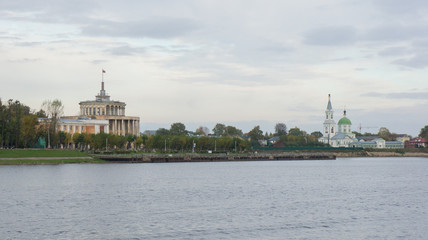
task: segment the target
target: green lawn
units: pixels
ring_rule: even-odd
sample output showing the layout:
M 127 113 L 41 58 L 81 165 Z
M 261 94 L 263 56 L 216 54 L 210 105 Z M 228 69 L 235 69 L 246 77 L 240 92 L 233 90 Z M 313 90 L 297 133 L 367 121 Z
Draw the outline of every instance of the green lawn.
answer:
M 62 164 L 81 163 L 105 163 L 107 162 L 102 160 L 96 159 L 52 159 L 48 160 L 0 160 L 0 165 L 51 165 Z
M 35 150 L 29 149 L 0 149 L 0 158 L 13 158 L 34 157 L 88 157 L 89 155 L 85 153 L 80 152 L 71 150 L 50 150 L 40 149 L 42 150 L 34 149 Z

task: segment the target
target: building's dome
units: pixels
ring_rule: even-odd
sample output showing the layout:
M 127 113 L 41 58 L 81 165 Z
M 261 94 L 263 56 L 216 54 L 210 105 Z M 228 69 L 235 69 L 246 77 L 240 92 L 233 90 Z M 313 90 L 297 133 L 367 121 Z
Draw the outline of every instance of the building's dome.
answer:
M 342 117 L 338 122 L 338 125 L 352 125 L 351 121 L 346 117 Z

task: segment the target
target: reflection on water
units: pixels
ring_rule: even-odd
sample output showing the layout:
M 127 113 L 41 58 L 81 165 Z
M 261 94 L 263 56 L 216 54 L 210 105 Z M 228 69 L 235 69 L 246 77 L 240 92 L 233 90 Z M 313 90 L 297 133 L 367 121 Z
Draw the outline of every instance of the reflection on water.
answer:
M 428 220 L 428 158 L 356 158 L 331 161 L 235 162 L 193 163 L 129 164 L 86 164 L 47 166 L 0 166 L 0 188 L 1 198 L 0 219 L 0 239 L 285 239 L 426 239 Z

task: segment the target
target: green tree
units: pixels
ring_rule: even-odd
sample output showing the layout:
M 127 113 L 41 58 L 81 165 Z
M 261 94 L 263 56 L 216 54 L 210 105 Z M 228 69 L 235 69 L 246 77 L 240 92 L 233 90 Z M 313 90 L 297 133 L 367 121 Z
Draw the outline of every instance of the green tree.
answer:
M 291 128 L 288 133 L 288 135 L 295 136 L 303 136 L 304 134 L 305 133 L 298 128 L 299 127 L 293 127 L 295 128 Z
M 180 136 L 182 135 L 186 135 L 187 133 L 185 125 L 183 123 L 177 122 L 178 123 L 173 123 L 171 126 L 170 131 L 170 135 Z
M 313 132 L 309 135 L 313 136 L 318 139 L 319 138 L 323 136 L 323 134 L 319 131 L 315 131 Z
M 170 131 L 167 129 L 163 128 L 159 128 L 156 132 L 156 135 L 170 135 Z
M 81 150 L 83 148 L 84 140 L 84 134 L 80 134 L 76 133 L 72 136 L 72 140 L 75 145 L 76 148 L 80 148 Z
M 225 129 L 225 135 L 228 136 L 242 136 L 243 134 L 242 130 L 235 128 L 237 127 L 231 126 L 227 126 Z
M 258 125 L 254 127 L 251 131 L 247 133 L 247 136 L 251 138 L 252 142 L 254 140 L 262 140 L 264 137 L 263 132 L 264 131 L 260 130 L 260 126 Z
M 32 115 L 25 115 L 27 116 L 23 116 L 22 121 L 21 130 L 21 134 L 23 142 L 23 147 L 33 147 L 34 145 L 37 141 L 36 126 L 38 122 L 37 117 L 38 116 Z
M 226 130 L 226 126 L 223 124 L 219 123 L 218 122 L 212 130 L 214 135 L 218 136 L 222 136 L 225 135 Z

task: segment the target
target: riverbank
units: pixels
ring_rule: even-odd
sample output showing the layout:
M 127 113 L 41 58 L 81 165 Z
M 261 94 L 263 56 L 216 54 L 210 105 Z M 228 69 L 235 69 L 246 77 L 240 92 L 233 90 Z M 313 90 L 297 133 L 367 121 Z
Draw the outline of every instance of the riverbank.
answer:
M 250 153 L 246 154 L 229 154 L 225 153 L 221 154 L 199 154 L 195 153 L 189 154 L 148 154 L 114 155 L 98 155 L 97 158 L 111 162 L 120 162 L 143 163 L 179 162 L 220 162 L 243 161 L 286 161 L 309 160 L 335 160 L 336 156 L 331 153 L 306 153 L 288 152 L 286 153 L 266 153 L 254 154 Z
M 278 152 L 274 153 L 270 152 L 230 154 L 225 153 L 209 154 L 205 153 L 201 154 L 196 153 L 170 154 L 137 153 L 119 154 L 111 154 L 107 155 L 99 154 L 91 154 L 70 150 L 48 150 L 44 149 L 40 150 L 32 149 L 0 149 L 0 165 L 39 165 L 52 164 L 103 163 L 115 162 L 130 163 L 177 162 L 203 162 L 226 161 L 267 161 L 326 160 L 333 160 L 337 158 L 374 157 L 423 157 L 428 158 L 428 151 L 421 149 L 401 150 L 403 149 L 389 151 L 385 150 L 340 151 L 317 152 L 309 151 Z
M 337 158 L 341 158 L 360 157 L 427 157 L 428 159 L 428 152 L 424 152 L 420 151 L 420 152 L 413 151 L 409 152 L 385 151 L 358 151 L 354 152 L 332 152 Z

